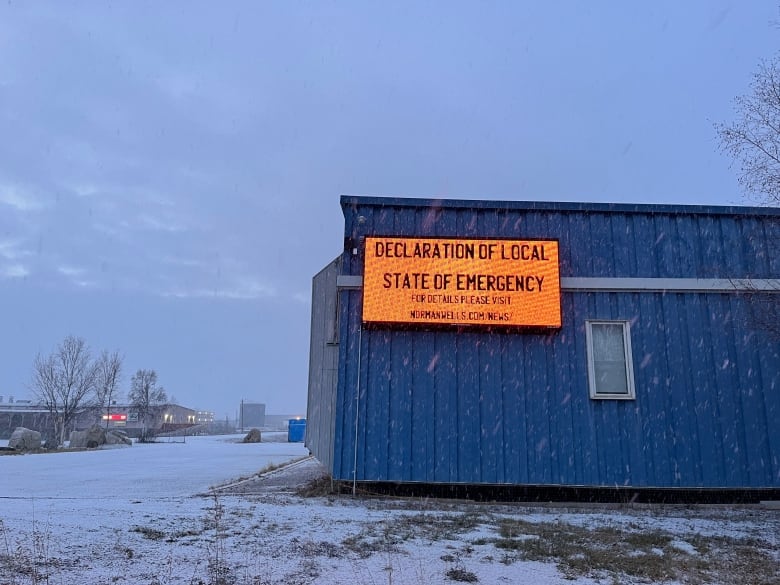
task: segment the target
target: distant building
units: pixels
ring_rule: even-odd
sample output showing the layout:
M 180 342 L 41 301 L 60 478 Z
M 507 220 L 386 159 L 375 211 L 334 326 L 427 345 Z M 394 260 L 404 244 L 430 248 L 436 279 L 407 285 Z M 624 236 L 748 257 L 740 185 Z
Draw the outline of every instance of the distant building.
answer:
M 14 401 L 12 396 L 7 402 L 0 401 L 0 439 L 8 439 L 13 431 L 17 427 L 23 427 L 44 432 L 49 424 L 50 418 L 48 411 L 42 406 L 33 403 L 30 400 Z
M 131 438 L 139 436 L 143 428 L 143 423 L 136 408 L 126 404 L 112 404 L 110 409 L 84 408 L 75 419 L 71 427 L 65 431 L 85 429 L 96 424 L 125 430 Z M 0 403 L 0 438 L 8 438 L 15 428 L 21 426 L 46 433 L 51 427 L 51 415 L 43 405 L 33 403 L 29 400 L 18 400 L 12 403 Z M 152 407 L 152 412 L 147 423 L 147 427 L 151 434 L 162 434 L 188 428 L 197 424 L 197 411 L 177 404 L 161 404 Z
M 215 413 L 212 411 L 202 411 L 198 410 L 196 414 L 196 424 L 209 424 L 214 422 L 215 418 Z
M 263 403 L 242 401 L 240 405 L 239 414 L 239 427 L 244 428 L 259 428 L 265 426 L 265 413 L 266 405 Z
M 132 437 L 139 436 L 143 429 L 144 422 L 141 418 L 137 409 L 131 405 L 123 404 L 112 404 L 107 413 L 107 409 L 87 409 L 78 418 L 74 426 L 77 429 L 83 429 L 95 424 L 100 424 L 124 430 Z M 169 433 L 195 426 L 197 422 L 197 411 L 177 404 L 167 403 L 158 405 L 153 405 L 147 423 L 147 428 L 153 435 Z

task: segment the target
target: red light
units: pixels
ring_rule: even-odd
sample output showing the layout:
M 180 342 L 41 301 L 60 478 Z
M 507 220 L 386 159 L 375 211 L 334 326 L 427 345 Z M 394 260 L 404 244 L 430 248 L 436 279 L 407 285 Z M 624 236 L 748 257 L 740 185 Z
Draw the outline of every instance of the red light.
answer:
M 103 420 L 116 421 L 126 421 L 127 419 L 127 415 L 125 414 L 109 414 L 107 415 L 103 415 L 102 418 Z

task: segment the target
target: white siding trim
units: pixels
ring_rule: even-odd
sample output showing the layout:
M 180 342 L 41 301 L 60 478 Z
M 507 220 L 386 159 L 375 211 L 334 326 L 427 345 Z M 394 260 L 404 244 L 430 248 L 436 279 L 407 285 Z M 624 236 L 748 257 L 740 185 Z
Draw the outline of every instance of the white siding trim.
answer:
M 730 292 L 747 291 L 780 292 L 780 279 L 708 279 L 686 278 L 621 278 L 561 277 L 561 290 L 574 291 L 600 291 L 663 292 L 667 291 L 684 292 Z
M 348 275 L 337 275 L 337 289 L 358 289 L 362 288 L 363 279 L 362 276 Z
M 780 279 L 718 279 L 672 278 L 583 277 L 561 277 L 561 290 L 569 292 L 576 291 L 631 292 L 697 292 L 728 293 L 748 291 L 759 292 L 780 293 Z M 337 279 L 337 288 L 342 289 L 360 289 L 362 285 L 362 276 L 356 275 L 339 275 Z

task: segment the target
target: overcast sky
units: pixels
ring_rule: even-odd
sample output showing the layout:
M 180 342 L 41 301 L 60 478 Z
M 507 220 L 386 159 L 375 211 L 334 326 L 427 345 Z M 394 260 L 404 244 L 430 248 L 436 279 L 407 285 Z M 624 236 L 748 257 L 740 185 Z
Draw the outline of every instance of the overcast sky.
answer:
M 759 60 L 773 56 L 778 46 L 778 5 L 773 1 L 666 0 L 643 3 L 595 1 L 531 2 L 8 2 L 0 4 L 0 396 L 28 397 L 34 355 L 50 352 L 68 333 L 83 337 L 95 351 L 118 349 L 125 357 L 124 389 L 137 368 L 156 369 L 163 386 L 183 404 L 233 418 L 241 398 L 265 402 L 269 413 L 305 413 L 311 277 L 341 251 L 343 232 L 339 194 L 488 199 L 711 204 L 744 204 L 729 158 L 719 153 L 713 123 L 733 117 L 733 97 L 746 92 Z

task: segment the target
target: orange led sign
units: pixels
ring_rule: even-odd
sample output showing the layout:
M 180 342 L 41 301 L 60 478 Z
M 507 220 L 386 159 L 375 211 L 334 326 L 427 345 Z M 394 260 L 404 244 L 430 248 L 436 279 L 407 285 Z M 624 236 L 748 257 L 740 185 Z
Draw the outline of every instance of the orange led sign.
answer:
M 363 323 L 438 325 L 473 325 L 497 327 L 535 327 L 560 328 L 561 322 L 559 261 L 558 242 L 551 240 L 455 239 L 434 238 L 378 237 L 365 237 L 365 260 L 363 280 Z

